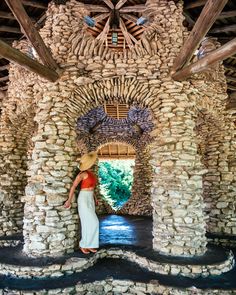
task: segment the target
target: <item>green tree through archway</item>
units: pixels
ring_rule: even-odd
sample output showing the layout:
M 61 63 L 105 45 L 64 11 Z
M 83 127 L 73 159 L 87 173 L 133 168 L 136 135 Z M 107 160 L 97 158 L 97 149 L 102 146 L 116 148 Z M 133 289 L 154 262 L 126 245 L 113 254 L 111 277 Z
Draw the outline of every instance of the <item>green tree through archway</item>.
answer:
M 133 172 L 134 160 L 108 160 L 104 161 L 99 161 L 99 178 L 101 195 L 110 206 L 115 210 L 122 208 L 126 202 L 127 202 L 131 195 L 131 190 L 133 182 Z

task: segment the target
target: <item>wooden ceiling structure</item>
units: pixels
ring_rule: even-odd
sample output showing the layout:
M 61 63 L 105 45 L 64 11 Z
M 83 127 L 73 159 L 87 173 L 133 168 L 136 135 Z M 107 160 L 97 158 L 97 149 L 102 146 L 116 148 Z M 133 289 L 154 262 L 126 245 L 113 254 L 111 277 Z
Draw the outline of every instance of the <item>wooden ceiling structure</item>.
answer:
M 115 159 L 135 159 L 135 151 L 133 147 L 132 146 L 120 143 L 112 143 L 104 145 L 98 149 L 98 156 L 100 160 Z
M 195 73 L 203 71 L 216 62 L 224 60 L 229 94 L 233 93 L 235 98 L 236 85 L 236 0 L 184 0 L 184 6 L 185 24 L 191 32 L 189 37 L 183 46 L 178 57 L 176 58 L 172 72 L 174 80 L 183 80 Z M 13 61 L 51 81 L 55 81 L 59 78 L 60 72 L 59 68 L 53 59 L 49 50 L 45 45 L 38 32 L 38 30 L 44 23 L 47 6 L 50 0 L 1 0 L 0 6 L 0 91 L 5 92 L 8 86 L 8 73 L 9 61 Z M 85 4 L 90 12 L 89 17 L 96 21 L 94 27 L 87 26 L 87 30 L 96 38 L 114 50 L 122 50 L 125 48 L 131 48 L 140 38 L 147 24 L 137 25 L 137 21 L 142 17 L 146 0 L 79 0 Z M 191 63 L 192 58 L 201 41 L 206 36 L 216 37 L 221 42 L 222 46 L 210 53 L 194 64 Z M 10 46 L 14 40 L 18 40 L 27 37 L 42 61 L 42 64 L 15 49 Z M 117 33 L 117 43 L 112 40 L 112 33 Z M 236 109 L 236 100 L 231 102 L 230 108 Z M 52 0 L 58 4 L 64 3 L 68 0 Z

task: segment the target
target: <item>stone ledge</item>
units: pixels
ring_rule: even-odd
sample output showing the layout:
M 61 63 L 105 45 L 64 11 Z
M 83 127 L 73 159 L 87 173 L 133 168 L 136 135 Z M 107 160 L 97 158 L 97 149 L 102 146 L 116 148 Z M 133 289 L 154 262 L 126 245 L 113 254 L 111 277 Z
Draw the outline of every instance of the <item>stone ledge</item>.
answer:
M 0 263 L 0 275 L 10 276 L 20 278 L 38 278 L 49 277 L 53 278 L 80 272 L 94 265 L 99 259 L 108 258 L 115 258 L 127 260 L 131 262 L 135 262 L 139 266 L 155 273 L 171 275 L 180 275 L 192 278 L 201 277 L 206 277 L 212 275 L 218 275 L 230 271 L 233 267 L 235 263 L 232 251 L 227 252 L 226 260 L 217 263 L 213 261 L 211 263 L 203 265 L 194 263 L 192 264 L 186 264 L 174 262 L 161 262 L 156 259 L 154 260 L 139 255 L 133 251 L 117 248 L 100 249 L 96 254 L 82 257 L 70 257 L 63 263 L 55 263 L 50 265 L 38 266 L 31 266 L 33 265 L 24 266 L 4 263 Z
M 86 283 L 84 284 L 78 283 L 74 286 L 70 287 L 53 289 L 49 290 L 27 291 L 23 290 L 23 291 L 8 289 L 0 290 L 0 295 L 12 294 L 17 295 L 27 294 L 32 295 L 45 295 L 66 294 L 64 295 L 73 294 L 81 295 L 90 294 L 102 295 L 109 294 L 141 294 L 170 295 L 176 294 L 187 295 L 191 294 L 206 295 L 234 295 L 236 290 L 218 290 L 214 289 L 206 290 L 199 289 L 195 287 L 186 288 L 186 289 L 160 285 L 158 281 L 154 280 L 149 283 L 142 283 L 134 282 L 130 280 L 106 279 L 107 280 L 96 281 L 92 283 Z

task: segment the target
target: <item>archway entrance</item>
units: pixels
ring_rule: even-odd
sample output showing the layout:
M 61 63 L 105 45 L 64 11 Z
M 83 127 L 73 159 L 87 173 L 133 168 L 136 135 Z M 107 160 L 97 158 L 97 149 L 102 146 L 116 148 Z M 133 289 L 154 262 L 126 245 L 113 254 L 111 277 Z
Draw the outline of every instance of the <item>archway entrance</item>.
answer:
M 113 143 L 111 144 L 107 144 L 98 149 L 98 153 L 99 157 L 98 170 L 99 182 L 101 198 L 111 206 L 114 211 L 120 210 L 128 201 L 132 194 L 133 176 L 134 172 L 135 160 L 135 151 L 130 145 L 117 143 Z

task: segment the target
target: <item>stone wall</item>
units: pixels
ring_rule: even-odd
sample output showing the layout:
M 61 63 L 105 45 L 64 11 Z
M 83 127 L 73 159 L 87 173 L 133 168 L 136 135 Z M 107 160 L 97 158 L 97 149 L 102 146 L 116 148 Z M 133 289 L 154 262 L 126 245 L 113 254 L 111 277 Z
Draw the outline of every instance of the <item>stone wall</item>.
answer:
M 220 115 L 221 119 L 230 122 L 230 117 L 223 112 L 226 93 L 221 80 L 222 76 L 215 77 L 216 83 L 208 83 L 206 74 L 197 76 L 193 79 L 182 82 L 173 81 L 170 75 L 171 66 L 188 33 L 183 26 L 182 4 L 165 0 L 147 1 L 145 13 L 152 21 L 132 50 L 127 49 L 122 52 L 115 52 L 101 44 L 86 32 L 83 23 L 83 15 L 88 14 L 81 3 L 72 0 L 63 5 L 50 4 L 45 25 L 41 32 L 42 37 L 62 69 L 60 79 L 53 84 L 31 73 L 21 76 L 20 80 L 10 76 L 9 94 L 20 90 L 20 97 L 30 96 L 35 105 L 33 109 L 35 113 L 34 121 L 38 124 L 37 133 L 33 138 L 34 146 L 28 171 L 28 182 L 24 199 L 25 204 L 24 221 L 24 251 L 29 255 L 37 256 L 48 255 L 58 255 L 73 251 L 76 246 L 78 237 L 78 215 L 75 201 L 70 210 L 65 210 L 63 204 L 67 197 L 77 164 L 75 158 L 88 147 L 78 145 L 76 130 L 76 120 L 89 111 L 106 103 L 124 103 L 130 106 L 149 109 L 153 115 L 152 144 L 142 153 L 146 157 L 139 160 L 145 162 L 150 155 L 150 164 L 154 172 L 151 188 L 151 202 L 153 213 L 153 248 L 166 254 L 191 256 L 204 254 L 206 247 L 206 220 L 202 180 L 206 171 L 203 158 L 199 152 L 199 139 L 196 127 L 198 111 L 208 107 L 209 111 Z M 235 155 L 235 143 L 232 139 L 232 125 L 228 124 L 222 130 L 228 132 L 216 137 L 219 144 L 214 147 L 220 155 L 222 164 L 227 162 L 228 171 L 222 171 L 220 178 L 215 179 L 220 182 L 220 192 L 216 206 L 225 206 L 223 198 L 228 198 L 230 207 L 236 199 L 231 188 L 235 181 L 235 168 L 229 160 Z M 221 208 L 212 208 L 211 228 L 216 215 L 217 222 L 213 224 L 222 230 L 223 224 L 230 227 L 231 234 L 235 229 L 235 221 L 233 215 L 235 208 Z M 1 144 L 9 146 L 2 162 L 13 153 L 13 138 L 7 130 Z M 13 180 L 9 178 L 9 182 L 1 188 L 3 192 L 10 190 Z M 18 67 L 12 64 L 12 70 L 18 72 Z M 227 160 L 222 152 L 227 147 Z M 210 174 L 205 177 L 204 185 L 209 180 Z M 212 69 L 213 73 L 218 74 L 218 69 Z M 142 193 L 149 191 L 149 185 Z M 16 88 L 16 83 L 20 83 L 20 88 Z M 13 173 L 7 172 L 9 177 Z M 225 188 L 225 197 L 222 196 Z M 214 179 L 212 187 L 216 184 Z
M 23 203 L 21 202 L 21 198 L 24 194 L 24 190 L 27 183 L 27 175 L 26 175 L 28 159 L 28 150 L 29 142 L 36 128 L 35 122 L 33 120 L 35 110 L 34 95 L 32 87 L 32 83 L 34 83 L 34 78 L 31 76 L 27 76 L 28 72 L 15 65 L 11 65 L 9 72 L 10 83 L 8 92 L 2 101 L 2 109 L 0 125 L 1 130 L 0 139 L 0 181 L 1 185 L 0 190 L 0 200 L 1 216 L 0 235 L 11 235 L 22 231 L 23 219 Z M 15 43 L 14 46 L 20 49 L 24 52 L 28 53 L 28 43 L 23 41 L 19 44 Z M 22 78 L 25 83 L 20 82 Z

